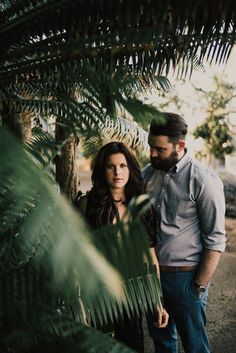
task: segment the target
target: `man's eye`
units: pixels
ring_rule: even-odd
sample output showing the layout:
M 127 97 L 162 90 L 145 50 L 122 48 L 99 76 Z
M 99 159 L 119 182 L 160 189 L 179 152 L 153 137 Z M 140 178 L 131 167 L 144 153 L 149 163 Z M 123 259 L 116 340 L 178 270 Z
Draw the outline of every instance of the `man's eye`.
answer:
M 154 150 L 160 153 L 165 151 L 165 149 L 164 148 L 156 147 L 150 147 L 150 149 Z

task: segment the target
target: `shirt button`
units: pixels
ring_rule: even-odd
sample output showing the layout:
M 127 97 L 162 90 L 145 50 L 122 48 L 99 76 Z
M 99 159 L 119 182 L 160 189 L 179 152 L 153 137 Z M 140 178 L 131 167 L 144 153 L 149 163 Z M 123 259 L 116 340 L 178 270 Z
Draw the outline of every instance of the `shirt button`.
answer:
M 165 189 L 163 187 L 162 192 L 165 192 Z
M 161 207 L 159 203 L 157 207 L 160 208 Z

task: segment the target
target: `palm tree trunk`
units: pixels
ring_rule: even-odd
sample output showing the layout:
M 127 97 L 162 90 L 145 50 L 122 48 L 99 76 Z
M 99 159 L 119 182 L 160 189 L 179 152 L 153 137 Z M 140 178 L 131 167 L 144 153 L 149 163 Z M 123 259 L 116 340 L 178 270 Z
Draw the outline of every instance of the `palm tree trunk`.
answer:
M 13 134 L 23 142 L 25 142 L 29 141 L 32 137 L 32 119 L 33 113 L 28 111 L 24 111 L 18 114 L 12 107 L 8 112 L 5 112 L 2 116 L 2 123 L 3 127 L 7 127 Z
M 61 192 L 71 201 L 74 200 L 78 192 L 80 183 L 78 174 L 76 158 L 77 152 L 78 143 L 78 139 L 74 136 L 67 137 L 64 129 L 61 125 L 57 124 L 56 127 L 56 141 L 60 143 L 64 143 L 59 156 L 55 159 L 56 167 L 56 180 L 60 187 Z

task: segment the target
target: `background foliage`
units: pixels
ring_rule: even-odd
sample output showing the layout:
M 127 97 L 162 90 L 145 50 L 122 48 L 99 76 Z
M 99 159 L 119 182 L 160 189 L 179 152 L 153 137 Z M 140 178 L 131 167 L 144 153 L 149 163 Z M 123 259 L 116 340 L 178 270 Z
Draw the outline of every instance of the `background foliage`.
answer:
M 111 259 L 112 252 L 102 242 L 94 243 L 93 238 L 81 219 L 59 193 L 63 193 L 71 201 L 79 189 L 79 180 L 76 169 L 76 156 L 79 139 L 94 144 L 112 138 L 128 139 L 129 144 L 136 148 L 145 144 L 145 131 L 132 121 L 141 122 L 145 128 L 153 116 L 159 117 L 155 108 L 140 101 L 137 94 L 154 86 L 158 90 L 170 90 L 170 84 L 167 76 L 173 69 L 178 77 L 190 77 L 193 69 L 202 65 L 203 59 L 218 63 L 225 63 L 235 42 L 235 5 L 233 0 L 216 1 L 196 0 L 185 1 L 139 0 L 90 0 L 86 1 L 50 0 L 3 0 L 0 5 L 0 100 L 1 124 L 11 130 L 23 142 L 28 142 L 27 151 L 1 128 L 0 145 L 0 196 L 1 226 L 0 325 L 1 331 L 0 348 L 2 352 L 48 351 L 67 352 L 74 351 L 91 352 L 128 351 L 115 342 L 85 324 L 83 309 L 89 310 L 103 322 L 109 317 L 113 320 L 125 307 L 135 311 L 142 302 L 145 308 L 160 303 L 161 293 L 154 269 L 136 265 L 139 258 L 133 250 L 146 252 L 145 235 L 131 238 L 134 231 L 131 224 L 129 234 L 120 226 L 123 242 L 117 242 L 115 235 L 113 246 L 120 251 L 123 262 L 117 262 L 115 257 Z M 127 267 L 133 270 L 137 268 L 142 272 L 132 274 L 132 278 L 127 278 Z M 38 127 L 32 144 L 32 121 Z M 48 129 L 52 126 L 50 134 L 40 133 L 41 126 Z M 116 234 L 116 229 L 107 229 L 108 234 Z

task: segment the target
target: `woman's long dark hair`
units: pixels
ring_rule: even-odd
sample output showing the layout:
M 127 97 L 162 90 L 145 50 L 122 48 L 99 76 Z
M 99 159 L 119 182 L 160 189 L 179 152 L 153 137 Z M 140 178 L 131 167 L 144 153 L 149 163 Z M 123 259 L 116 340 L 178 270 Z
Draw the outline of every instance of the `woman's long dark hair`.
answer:
M 93 228 L 97 228 L 112 223 L 115 218 L 119 221 L 119 214 L 116 206 L 112 198 L 105 175 L 105 165 L 107 160 L 110 155 L 121 153 L 125 156 L 130 173 L 128 182 L 125 186 L 125 193 L 126 201 L 128 204 L 132 197 L 145 193 L 145 186 L 141 174 L 140 168 L 136 158 L 131 150 L 122 142 L 110 142 L 102 147 L 99 151 L 94 161 L 92 176 L 92 182 L 93 186 L 91 190 L 88 194 L 88 200 L 86 213 L 86 217 L 88 221 Z

